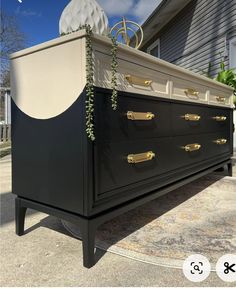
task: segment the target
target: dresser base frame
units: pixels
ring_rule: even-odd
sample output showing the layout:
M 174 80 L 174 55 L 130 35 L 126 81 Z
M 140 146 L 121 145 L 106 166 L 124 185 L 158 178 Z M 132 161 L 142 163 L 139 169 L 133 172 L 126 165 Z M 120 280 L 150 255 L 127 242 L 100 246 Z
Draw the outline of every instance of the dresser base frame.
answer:
M 90 269 L 96 263 L 94 250 L 95 248 L 95 235 L 98 227 L 105 222 L 115 217 L 135 208 L 155 199 L 163 195 L 180 187 L 227 165 L 228 171 L 228 175 L 232 177 L 232 161 L 230 158 L 229 160 L 222 162 L 207 169 L 164 187 L 148 194 L 149 195 L 142 196 L 134 200 L 122 205 L 106 211 L 90 218 L 88 218 L 43 204 L 33 201 L 27 199 L 22 196 L 18 196 L 15 200 L 15 210 L 16 232 L 17 236 L 22 236 L 24 233 L 24 226 L 26 211 L 29 208 L 51 215 L 78 225 L 81 232 L 83 248 L 83 266 Z

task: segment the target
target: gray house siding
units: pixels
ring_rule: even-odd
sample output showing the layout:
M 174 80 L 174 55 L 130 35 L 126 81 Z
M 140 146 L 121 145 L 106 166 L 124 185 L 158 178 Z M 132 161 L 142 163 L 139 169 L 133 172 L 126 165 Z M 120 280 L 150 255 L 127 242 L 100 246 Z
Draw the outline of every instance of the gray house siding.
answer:
M 229 53 L 228 48 L 229 44 L 229 40 L 236 36 L 236 0 L 193 0 L 178 13 L 157 35 L 148 42 L 142 50 L 145 51 L 156 39 L 160 38 L 160 57 L 162 59 L 198 73 L 203 73 L 203 71 L 207 71 L 209 62 L 212 64 L 211 71 L 211 75 L 216 75 L 221 60 L 224 59 L 227 67 L 229 66 Z

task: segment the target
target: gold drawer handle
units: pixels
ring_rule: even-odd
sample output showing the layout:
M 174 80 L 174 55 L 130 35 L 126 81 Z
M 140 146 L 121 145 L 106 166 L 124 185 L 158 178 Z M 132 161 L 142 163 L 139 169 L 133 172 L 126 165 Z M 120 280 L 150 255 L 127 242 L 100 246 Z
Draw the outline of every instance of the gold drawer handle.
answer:
M 191 152 L 199 150 L 201 147 L 201 145 L 197 143 L 193 143 L 195 144 L 189 144 L 183 147 L 183 149 L 187 152 Z
M 217 117 L 213 117 L 213 119 L 219 122 L 222 121 L 226 121 L 227 119 L 227 117 L 225 116 L 215 116 Z
M 143 86 L 148 87 L 151 85 L 153 81 L 151 80 L 147 80 L 136 76 L 126 75 L 125 74 L 125 79 L 131 84 Z
M 131 154 L 127 156 L 127 159 L 128 163 L 132 164 L 139 163 L 152 160 L 154 157 L 155 159 L 155 153 L 151 152 L 153 151 L 149 151 L 145 153 L 135 154 Z
M 201 118 L 201 116 L 196 114 L 184 114 L 186 115 L 182 117 L 187 121 L 199 121 Z
M 213 142 L 219 145 L 223 145 L 227 143 L 227 139 L 218 139 Z
M 149 112 L 144 113 L 140 112 L 138 112 L 128 111 L 127 114 L 127 118 L 130 120 L 151 120 L 155 118 L 155 115 L 153 113 Z
M 216 100 L 219 102 L 225 102 L 226 100 L 226 98 L 222 96 L 216 96 Z
M 198 97 L 199 93 L 199 92 L 194 89 L 189 88 L 185 90 L 185 94 L 188 96 L 194 96 Z

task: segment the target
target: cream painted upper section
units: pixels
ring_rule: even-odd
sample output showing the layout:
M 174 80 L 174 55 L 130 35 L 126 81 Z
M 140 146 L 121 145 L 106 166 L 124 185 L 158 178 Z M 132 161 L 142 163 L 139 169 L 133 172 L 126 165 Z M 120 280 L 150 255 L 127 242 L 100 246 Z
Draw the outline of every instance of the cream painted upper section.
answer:
M 18 107 L 29 116 L 40 119 L 46 119 L 54 117 L 60 114 L 70 107 L 79 96 L 83 90 L 86 84 L 86 73 L 85 30 L 70 34 L 18 52 L 11 55 L 11 62 L 12 96 Z M 214 105 L 218 105 L 233 108 L 233 89 L 230 87 L 154 57 L 148 54 L 124 45 L 119 45 L 118 52 L 118 89 L 123 91 L 144 94 L 155 97 L 162 97 L 170 99 L 175 99 Z M 96 86 L 107 88 L 111 88 L 111 43 L 109 38 L 94 34 L 93 38 L 94 58 L 95 65 L 94 82 Z M 152 80 L 152 83 L 147 87 L 131 83 L 125 79 L 126 75 L 134 75 L 135 82 L 137 77 L 146 80 Z M 198 92 L 198 96 L 186 94 L 186 88 L 194 89 Z M 223 96 L 224 101 L 218 101 L 218 95 L 221 100 Z
M 60 114 L 70 107 L 80 95 L 84 88 L 86 83 L 85 74 L 85 38 L 79 38 L 70 42 L 62 43 L 55 46 L 43 48 L 37 51 L 29 52 L 25 55 L 24 54 L 17 58 L 12 58 L 11 63 L 11 95 L 17 106 L 25 113 L 31 117 L 39 119 L 48 119 L 56 116 Z

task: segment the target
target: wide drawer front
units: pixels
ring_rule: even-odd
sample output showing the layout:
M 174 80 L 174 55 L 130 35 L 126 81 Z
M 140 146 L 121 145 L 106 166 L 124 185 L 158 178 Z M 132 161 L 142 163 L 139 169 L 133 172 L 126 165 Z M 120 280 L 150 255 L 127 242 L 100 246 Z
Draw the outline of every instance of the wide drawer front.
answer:
M 170 90 L 169 88 L 170 84 L 169 80 L 169 76 L 163 73 L 157 71 L 153 69 L 145 67 L 145 65 L 134 63 L 118 58 L 118 65 L 117 76 L 118 90 L 134 93 L 138 93 L 140 94 L 158 96 L 166 98 L 170 98 Z M 100 52 L 96 52 L 95 65 L 96 69 L 94 79 L 95 85 L 100 87 L 107 88 L 111 88 L 112 73 L 111 72 L 111 57 L 107 55 Z
M 169 102 L 150 97 L 146 98 L 138 98 L 134 95 L 128 94 L 118 95 L 118 109 L 114 112 L 111 107 L 111 95 L 98 92 L 96 101 L 95 122 L 97 138 L 98 142 L 106 141 L 119 142 L 119 141 L 162 137 L 166 137 L 215 132 L 230 130 L 230 124 L 232 124 L 231 116 L 231 109 L 219 108 L 212 106 L 205 106 L 193 104 L 188 104 L 181 102 Z
M 113 143 L 108 142 L 95 146 L 96 187 L 98 196 L 106 192 L 138 182 L 162 175 L 176 169 L 186 166 L 190 166 L 212 157 L 231 152 L 230 137 L 228 133 L 211 133 L 207 134 L 164 138 L 129 142 Z
M 175 99 L 185 101 L 214 105 L 222 105 L 226 107 L 232 107 L 233 103 L 233 94 L 232 90 L 223 88 L 218 85 L 212 86 L 211 82 L 204 81 L 196 77 L 188 77 L 187 75 L 179 76 L 178 75 L 174 76 L 169 72 L 164 72 L 162 67 L 157 67 L 156 65 L 126 56 L 118 55 L 117 84 L 117 89 L 122 91 L 159 97 Z M 94 84 L 99 87 L 112 89 L 112 75 L 111 64 L 112 58 L 108 52 L 97 49 L 95 51 L 94 66 L 95 70 L 94 75 Z
M 171 104 L 171 108 L 173 131 L 173 135 L 178 135 L 193 134 L 215 132 L 219 132 L 230 129 L 230 122 L 231 122 L 230 118 L 231 114 L 230 115 L 230 110 L 211 107 L 186 104 L 187 105 L 179 104 Z
M 118 96 L 118 109 L 114 112 L 111 107 L 110 95 L 105 95 L 101 93 L 98 93 L 96 108 L 95 122 L 97 138 L 98 141 L 115 141 L 139 139 L 143 139 L 153 137 L 171 136 L 171 132 L 170 103 L 160 101 L 153 99 L 142 99 L 128 96 Z

